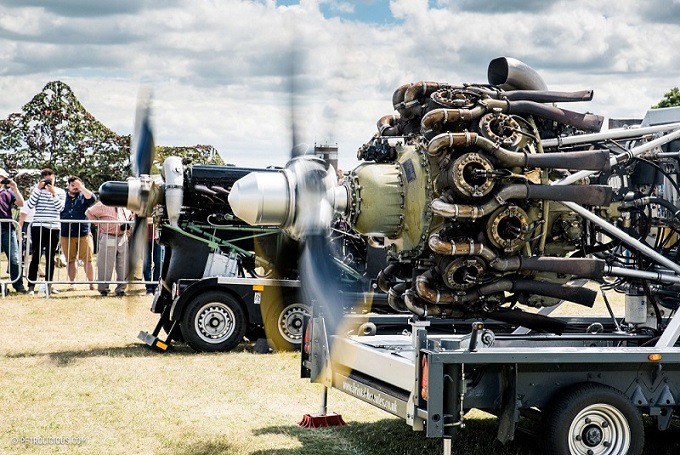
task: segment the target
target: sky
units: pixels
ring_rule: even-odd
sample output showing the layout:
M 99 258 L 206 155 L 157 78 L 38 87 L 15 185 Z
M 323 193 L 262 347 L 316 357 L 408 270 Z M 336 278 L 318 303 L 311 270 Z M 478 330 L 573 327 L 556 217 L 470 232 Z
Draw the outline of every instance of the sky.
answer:
M 680 0 L 428 0 L 117 0 L 113 3 L 87 0 L 0 0 L 0 118 L 20 109 L 51 80 L 66 82 L 87 110 L 119 135 L 132 133 L 137 94 L 142 86 L 153 90 L 153 122 L 156 144 L 167 146 L 214 145 L 226 162 L 251 168 L 286 164 L 294 136 L 297 143 L 338 145 L 340 167 L 346 170 L 357 166 L 356 150 L 376 133 L 376 120 L 394 111 L 391 102 L 393 90 L 408 82 L 433 81 L 452 84 L 485 83 L 488 62 L 499 56 L 515 57 L 537 70 L 551 90 L 571 91 L 594 89 L 594 101 L 561 106 L 572 110 L 592 112 L 614 118 L 639 118 L 670 89 L 680 85 Z

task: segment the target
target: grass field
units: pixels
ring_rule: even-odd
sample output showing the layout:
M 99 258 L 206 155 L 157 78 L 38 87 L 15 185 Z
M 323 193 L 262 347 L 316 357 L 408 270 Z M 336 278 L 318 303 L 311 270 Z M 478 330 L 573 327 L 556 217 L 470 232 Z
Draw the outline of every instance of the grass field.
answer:
M 75 291 L 50 297 L 8 297 L 1 300 L 0 339 L 0 454 L 155 454 L 164 455 L 217 454 L 269 455 L 360 454 L 372 455 L 441 454 L 441 441 L 427 440 L 422 433 L 414 433 L 403 421 L 332 389 L 328 398 L 328 410 L 342 414 L 348 426 L 325 429 L 300 429 L 296 424 L 304 414 L 319 412 L 321 387 L 299 378 L 299 357 L 298 353 L 254 354 L 245 342 L 233 353 L 197 354 L 181 344 L 173 353 L 154 353 L 135 338 L 139 330 L 152 330 L 157 317 L 149 312 L 150 297 L 136 296 L 124 299 L 95 297 L 93 291 Z M 477 412 L 454 444 L 454 454 L 542 454 L 536 437 L 518 432 L 517 440 L 500 447 L 495 442 L 495 419 Z M 680 452 L 678 429 L 662 433 L 649 431 L 647 454 L 674 454 Z

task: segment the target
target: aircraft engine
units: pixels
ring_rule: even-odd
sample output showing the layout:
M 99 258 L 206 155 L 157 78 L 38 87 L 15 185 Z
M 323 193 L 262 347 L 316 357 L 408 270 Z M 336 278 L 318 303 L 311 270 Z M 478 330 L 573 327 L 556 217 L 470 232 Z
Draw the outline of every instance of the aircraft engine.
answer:
M 559 108 L 554 104 L 592 100 L 593 91 L 551 92 L 535 70 L 512 58 L 493 59 L 488 68 L 488 84 L 452 84 L 437 82 L 419 82 L 398 87 L 391 98 L 396 112 L 379 118 L 378 131 L 356 154 L 364 162 L 350 172 L 338 188 L 327 182 L 323 190 L 329 204 L 361 234 L 371 238 L 371 245 L 387 249 L 389 261 L 376 279 L 395 311 L 409 311 L 419 317 L 494 317 L 518 303 L 536 307 L 554 305 L 562 299 L 591 307 L 597 292 L 568 282 L 578 277 L 608 283 L 622 292 L 638 294 L 657 286 L 666 292 L 663 303 L 673 306 L 680 295 L 677 232 L 680 222 L 677 200 L 678 155 L 664 152 L 680 134 L 677 130 L 663 137 L 664 128 L 642 128 L 621 133 L 599 133 L 604 117 Z M 280 172 L 285 176 L 285 201 L 281 202 L 281 191 L 270 197 L 278 203 L 276 223 L 293 234 L 301 232 L 294 222 L 306 208 L 294 200 L 300 196 L 297 158 Z M 268 201 L 270 196 L 238 181 L 228 199 L 237 217 L 253 210 L 252 201 Z M 251 214 L 245 220 L 256 225 L 261 218 L 271 224 L 274 212 Z M 319 172 L 334 172 L 318 164 Z

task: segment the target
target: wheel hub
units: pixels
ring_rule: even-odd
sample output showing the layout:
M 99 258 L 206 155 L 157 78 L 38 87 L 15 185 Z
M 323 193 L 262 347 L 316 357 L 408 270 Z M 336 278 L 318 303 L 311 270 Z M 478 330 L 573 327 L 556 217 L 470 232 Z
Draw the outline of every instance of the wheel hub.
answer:
M 598 403 L 586 407 L 575 416 L 570 427 L 569 452 L 576 455 L 613 455 L 627 452 L 631 443 L 631 430 L 625 417 L 619 409 L 608 404 Z
M 219 303 L 206 304 L 198 313 L 195 322 L 197 334 L 205 341 L 212 343 L 218 343 L 230 336 L 234 330 L 234 323 L 235 317 L 230 308 L 223 304 Z
M 284 339 L 293 344 L 298 344 L 301 342 L 302 334 L 303 316 L 309 313 L 303 304 L 295 303 L 287 307 L 282 311 L 278 322 L 279 332 Z
M 595 425 L 589 425 L 583 429 L 582 439 L 585 444 L 590 447 L 594 447 L 602 443 L 603 438 L 603 434 L 602 429 Z

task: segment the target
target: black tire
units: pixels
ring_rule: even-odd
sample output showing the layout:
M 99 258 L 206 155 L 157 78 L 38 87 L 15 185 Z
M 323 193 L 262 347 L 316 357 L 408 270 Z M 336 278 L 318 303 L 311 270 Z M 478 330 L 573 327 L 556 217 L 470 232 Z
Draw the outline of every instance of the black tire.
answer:
M 568 389 L 565 393 L 560 392 L 558 399 L 551 405 L 546 422 L 546 435 L 547 453 L 554 455 L 615 455 L 620 454 L 641 455 L 644 444 L 644 428 L 641 413 L 621 391 L 608 386 L 592 383 L 585 383 Z
M 219 352 L 229 351 L 234 348 L 243 340 L 247 327 L 247 319 L 241 304 L 229 295 L 218 291 L 209 291 L 197 295 L 186 307 L 181 319 L 180 327 L 183 338 L 191 348 L 203 352 Z
M 303 315 L 309 315 L 309 310 L 307 306 L 299 301 L 295 295 L 291 294 L 283 297 L 283 303 L 280 299 L 272 305 L 267 311 L 265 318 L 265 333 L 269 342 L 271 347 L 279 351 L 290 351 L 299 350 L 302 342 L 302 337 Z

